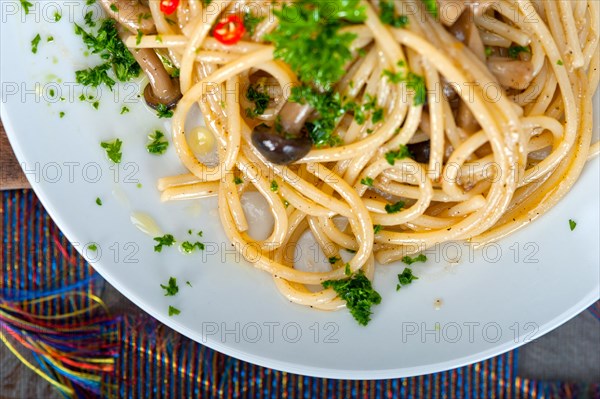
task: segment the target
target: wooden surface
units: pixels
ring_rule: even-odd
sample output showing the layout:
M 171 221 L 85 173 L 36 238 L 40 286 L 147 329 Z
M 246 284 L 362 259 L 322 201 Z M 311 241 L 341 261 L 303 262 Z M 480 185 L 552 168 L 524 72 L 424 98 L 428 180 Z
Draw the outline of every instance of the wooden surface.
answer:
M 5 132 L 3 125 L 0 120 L 0 190 L 31 188 L 13 152 Z

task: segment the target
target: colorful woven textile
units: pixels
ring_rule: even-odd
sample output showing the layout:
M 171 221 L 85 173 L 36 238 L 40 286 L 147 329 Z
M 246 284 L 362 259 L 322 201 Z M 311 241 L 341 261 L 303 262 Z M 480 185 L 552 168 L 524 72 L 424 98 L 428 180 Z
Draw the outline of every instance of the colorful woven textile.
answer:
M 67 397 L 154 398 L 402 398 L 600 398 L 600 384 L 586 386 L 528 380 L 516 376 L 518 352 L 513 351 L 483 362 L 445 372 L 411 378 L 370 381 L 335 380 L 306 377 L 261 367 L 226 356 L 181 336 L 147 316 L 114 317 L 109 315 L 100 298 L 100 292 L 104 283 L 75 251 L 52 222 L 31 191 L 2 192 L 0 207 L 0 228 L 2 235 L 0 293 L 0 336 L 5 344 Z

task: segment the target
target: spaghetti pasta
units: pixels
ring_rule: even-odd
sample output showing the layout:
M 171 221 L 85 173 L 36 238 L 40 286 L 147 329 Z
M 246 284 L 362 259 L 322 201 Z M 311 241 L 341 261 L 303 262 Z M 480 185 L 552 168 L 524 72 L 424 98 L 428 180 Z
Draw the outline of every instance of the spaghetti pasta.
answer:
M 158 34 L 126 39 L 129 49 L 151 48 L 165 52 L 179 70 L 182 96 L 172 119 L 172 141 L 188 174 L 161 178 L 159 185 L 163 200 L 192 200 L 218 195 L 220 220 L 229 239 L 255 267 L 271 274 L 279 291 L 290 301 L 324 310 L 334 310 L 345 305 L 331 288 L 314 291 L 314 286 L 328 280 L 338 280 L 361 270 L 372 280 L 375 263 L 386 264 L 446 241 L 463 240 L 478 246 L 499 239 L 531 222 L 559 201 L 575 183 L 588 157 L 599 152 L 597 143 L 592 146 L 592 100 L 598 81 L 599 5 L 595 0 L 492 0 L 473 3 L 459 0 L 459 16 L 449 16 L 451 1 L 439 1 L 438 19 L 429 14 L 421 1 L 361 0 L 358 6 L 364 9 L 365 21 L 342 27 L 340 31 L 354 35 L 344 75 L 329 88 L 311 86 L 318 93 L 336 93 L 344 104 L 353 103 L 337 116 L 332 133 L 337 141 L 315 146 L 304 156 L 288 166 L 271 163 L 253 143 L 253 132 L 259 124 L 276 125 L 289 99 L 289 88 L 305 84 L 294 67 L 282 60 L 269 37 L 280 25 L 272 10 L 283 7 L 268 0 L 213 1 L 181 0 L 177 13 L 167 18 L 152 0 L 149 5 Z M 275 222 L 269 237 L 260 241 L 248 235 L 248 224 L 241 202 L 243 194 L 256 190 L 268 203 Z M 192 149 L 186 131 L 190 110 L 199 108 L 216 143 L 218 163 L 204 162 Z M 328 271 L 311 272 L 295 268 L 290 253 L 304 233 L 311 234 L 325 256 L 335 260 Z M 233 14 L 252 17 L 260 21 L 235 44 L 222 44 L 210 33 L 215 23 Z M 260 84 L 269 86 L 269 102 L 261 114 L 251 114 L 247 90 Z M 386 23 L 380 15 L 391 4 L 394 17 L 403 19 L 402 27 Z M 346 267 L 339 252 L 348 248 L 353 254 Z

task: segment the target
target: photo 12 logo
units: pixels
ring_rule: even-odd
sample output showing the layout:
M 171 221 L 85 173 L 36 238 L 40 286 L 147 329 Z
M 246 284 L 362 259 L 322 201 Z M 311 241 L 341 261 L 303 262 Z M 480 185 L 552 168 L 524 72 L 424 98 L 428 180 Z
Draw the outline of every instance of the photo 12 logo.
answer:
M 452 344 L 459 343 L 482 343 L 495 344 L 503 340 L 509 340 L 518 344 L 523 344 L 531 341 L 537 337 L 539 330 L 539 325 L 534 322 L 515 323 L 508 325 L 503 324 L 493 321 L 482 322 L 476 321 L 466 321 L 462 322 L 403 322 L 401 326 L 401 343 L 414 343 L 433 344 L 448 343 Z
M 338 335 L 340 329 L 338 324 L 334 322 L 304 324 L 294 321 L 272 321 L 226 322 L 216 322 L 206 321 L 201 324 L 202 339 L 202 343 L 206 343 L 209 341 L 217 341 L 223 343 L 276 343 L 292 344 L 301 343 L 328 344 L 337 344 L 341 342 Z

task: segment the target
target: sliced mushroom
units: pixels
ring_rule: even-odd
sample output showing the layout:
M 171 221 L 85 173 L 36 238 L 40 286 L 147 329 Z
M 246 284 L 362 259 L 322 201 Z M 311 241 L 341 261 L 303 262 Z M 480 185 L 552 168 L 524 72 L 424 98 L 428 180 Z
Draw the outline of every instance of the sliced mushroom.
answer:
M 114 19 L 134 34 L 137 34 L 139 30 L 144 34 L 152 34 L 156 33 L 156 28 L 153 20 L 151 17 L 151 12 L 149 7 L 138 0 L 99 0 L 100 3 L 109 16 Z
M 408 148 L 412 155 L 414 160 L 420 163 L 424 163 L 425 164 L 429 163 L 430 153 L 430 141 L 429 140 L 418 143 L 412 144 L 408 144 Z
M 257 149 L 268 161 L 276 164 L 285 165 L 290 164 L 304 157 L 312 149 L 312 140 L 308 137 L 304 128 L 305 123 L 314 110 L 311 106 L 287 101 L 283 107 L 279 115 L 280 118 L 278 122 L 281 129 L 278 131 L 273 127 L 262 124 L 255 127 L 251 135 L 252 143 Z
M 518 89 L 522 90 L 527 88 L 533 79 L 533 65 L 530 61 L 516 60 L 500 57 L 490 57 L 487 62 L 488 68 L 497 79 L 502 86 L 514 89 Z
M 154 109 L 158 109 L 159 105 L 163 105 L 170 109 L 175 107 L 182 96 L 178 79 L 172 78 L 166 70 L 162 62 L 153 49 L 130 49 L 133 56 L 149 79 L 149 83 L 144 90 L 144 97 L 147 104 Z M 117 31 L 124 42 L 130 34 L 120 24 Z
M 481 61 L 485 61 L 486 58 L 485 53 L 485 48 L 478 29 L 475 24 L 472 12 L 469 10 L 462 13 L 460 17 L 456 21 L 449 29 L 449 30 L 457 39 L 465 44 Z

